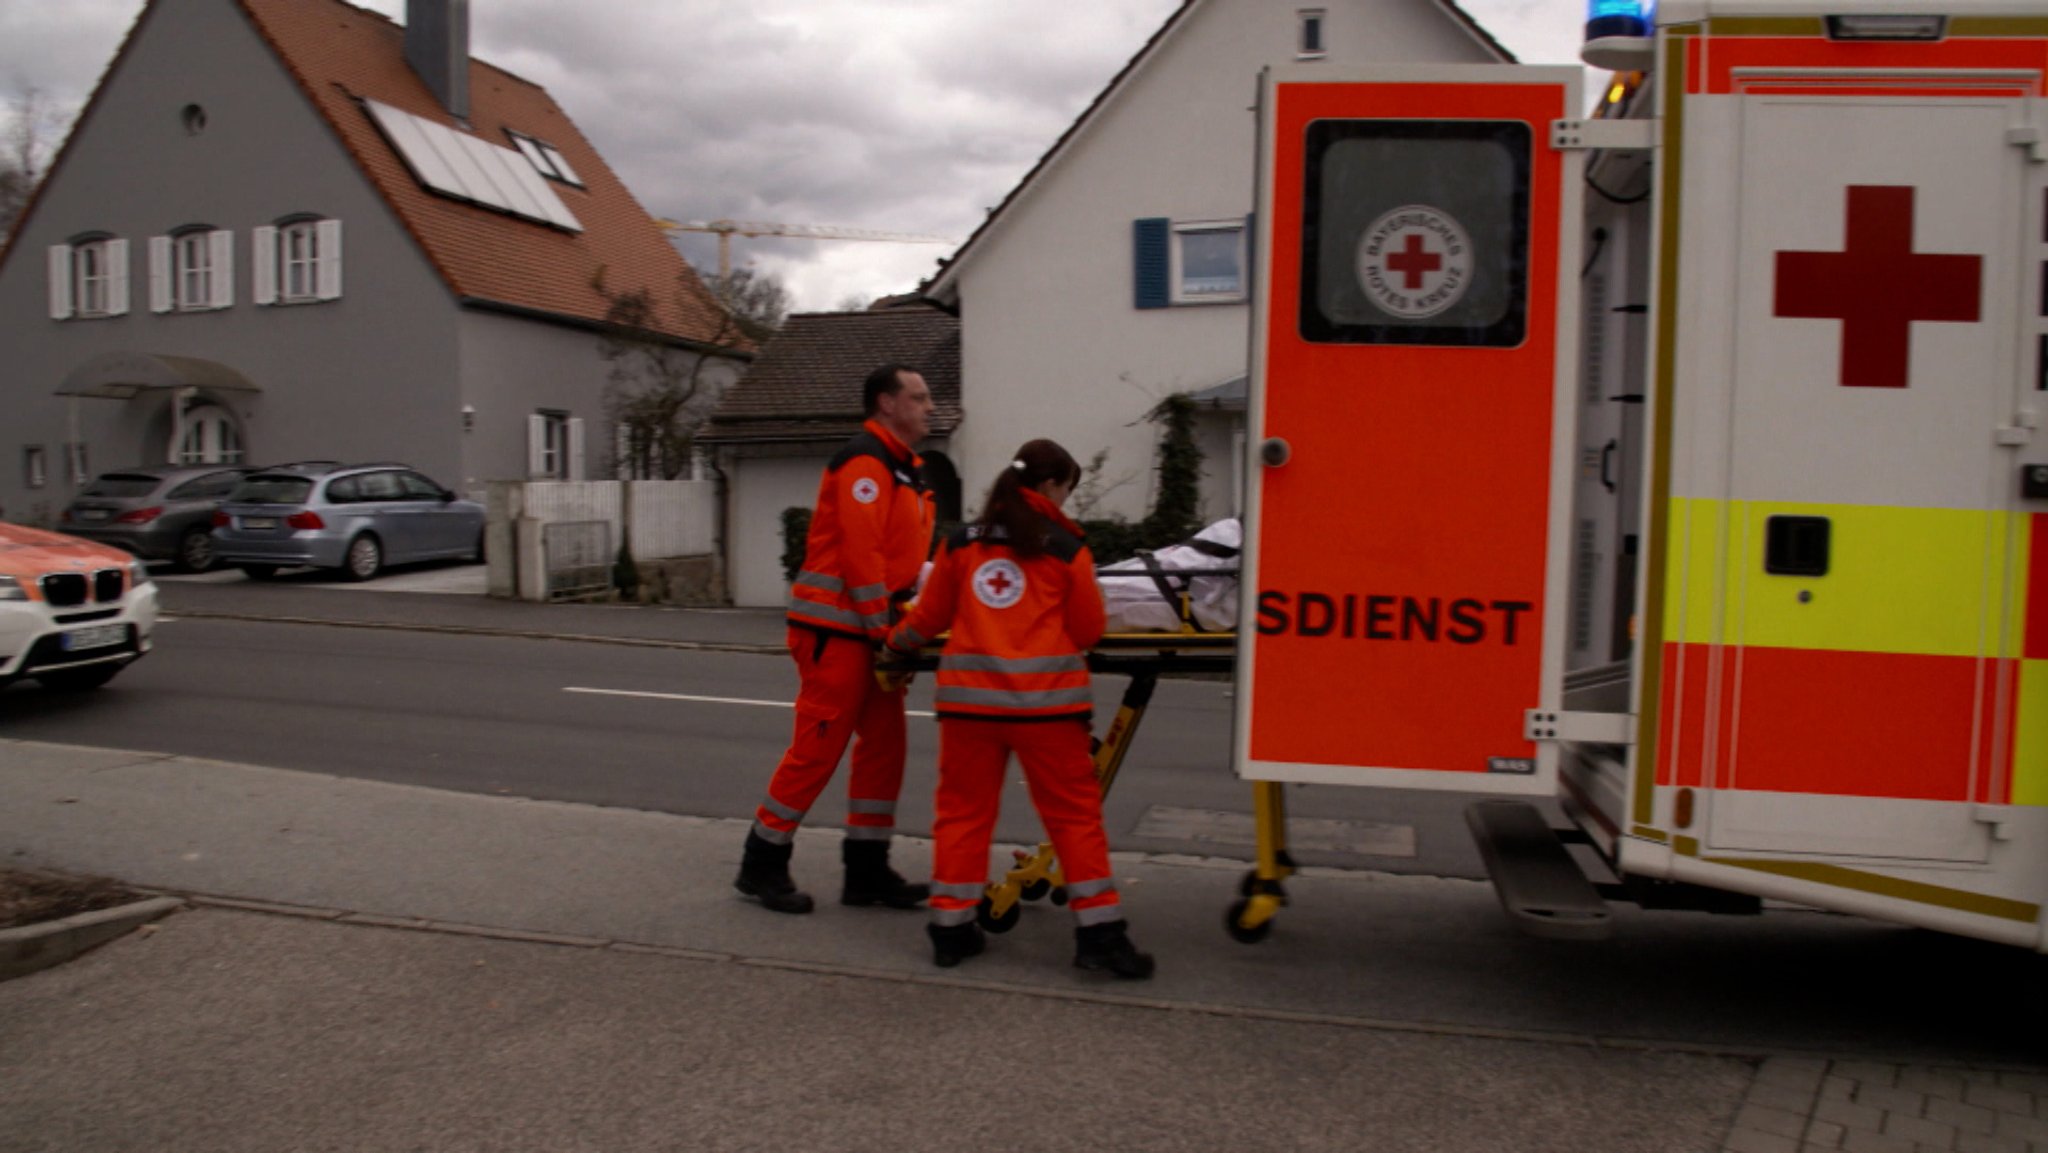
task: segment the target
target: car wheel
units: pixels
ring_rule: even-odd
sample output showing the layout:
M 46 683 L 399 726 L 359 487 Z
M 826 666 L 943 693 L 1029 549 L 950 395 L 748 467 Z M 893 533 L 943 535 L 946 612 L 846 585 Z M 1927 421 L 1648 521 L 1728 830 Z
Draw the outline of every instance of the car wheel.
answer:
M 266 581 L 274 577 L 277 571 L 277 566 L 265 564 L 247 564 L 239 566 L 249 580 Z
M 57 692 L 82 692 L 96 689 L 111 681 L 123 666 L 115 662 L 101 665 L 45 672 L 36 676 L 45 689 Z
M 352 539 L 348 546 L 344 561 L 343 572 L 348 579 L 359 582 L 373 579 L 381 569 L 383 561 L 380 541 L 374 535 L 363 533 Z
M 211 533 L 207 528 L 197 528 L 187 531 L 180 541 L 177 552 L 177 564 L 186 572 L 199 573 L 207 571 L 214 566 L 215 556 Z

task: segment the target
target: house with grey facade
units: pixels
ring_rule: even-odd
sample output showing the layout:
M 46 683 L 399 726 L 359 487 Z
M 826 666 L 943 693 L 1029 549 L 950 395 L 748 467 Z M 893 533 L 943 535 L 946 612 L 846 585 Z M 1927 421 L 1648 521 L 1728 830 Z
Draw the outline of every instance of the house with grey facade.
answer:
M 947 312 L 895 297 L 867 311 L 792 315 L 762 350 L 744 377 L 726 393 L 697 441 L 708 449 L 724 482 L 723 540 L 729 593 L 737 606 L 771 606 L 786 603 L 787 581 L 783 568 L 785 510 L 812 508 L 825 464 L 862 425 L 862 383 L 879 364 L 895 362 L 920 372 L 935 399 L 928 440 L 919 448 L 941 523 L 961 518 L 962 480 L 950 457 L 951 439 L 961 419 L 959 322 Z
M 1146 418 L 1169 393 L 1192 393 L 1203 460 L 1202 513 L 1209 520 L 1236 513 L 1242 484 L 1250 316 L 1248 217 L 1253 208 L 1256 85 L 1262 68 L 1298 64 L 1339 74 L 1368 63 L 1479 63 L 1512 61 L 1512 56 L 1451 0 L 1328 0 L 1300 6 L 1263 0 L 1186 0 L 921 291 L 962 319 L 962 420 L 949 449 L 963 477 L 989 477 L 1021 440 L 1038 435 L 1058 440 L 1083 462 L 1106 452 L 1100 474 L 1091 481 L 1097 515 L 1142 518 L 1152 499 L 1160 426 Z
M 540 86 L 469 56 L 467 0 L 410 0 L 405 25 L 338 0 L 150 0 L 132 28 L 1 254 L 0 505 L 9 520 L 48 524 L 93 473 L 134 464 L 402 459 L 451 487 L 479 493 L 487 480 L 608 478 L 630 470 L 633 445 L 611 418 L 614 360 L 604 356 L 606 334 L 653 344 L 698 366 L 712 390 L 738 375 L 753 347 L 567 115 Z

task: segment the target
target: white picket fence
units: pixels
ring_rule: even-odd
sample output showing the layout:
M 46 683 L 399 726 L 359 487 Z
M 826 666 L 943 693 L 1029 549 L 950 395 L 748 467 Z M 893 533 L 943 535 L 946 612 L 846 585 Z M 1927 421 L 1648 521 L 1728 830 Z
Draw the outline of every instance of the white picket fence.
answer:
M 552 481 L 544 482 L 490 482 L 486 550 L 489 563 L 489 591 L 494 595 L 536 600 L 548 600 L 548 564 L 542 530 L 547 523 L 604 523 L 609 526 L 613 549 L 621 538 L 629 540 L 635 560 L 646 561 L 710 555 L 715 551 L 718 508 L 714 481 Z

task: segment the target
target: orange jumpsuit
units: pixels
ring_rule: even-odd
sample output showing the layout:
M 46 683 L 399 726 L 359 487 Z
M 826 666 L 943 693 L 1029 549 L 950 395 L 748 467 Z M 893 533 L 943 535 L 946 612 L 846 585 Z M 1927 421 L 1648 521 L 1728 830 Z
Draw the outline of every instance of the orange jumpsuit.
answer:
M 941 722 L 939 781 L 935 804 L 931 923 L 943 926 L 971 923 L 988 880 L 990 848 L 1008 756 L 1014 752 L 1022 766 L 1031 797 L 1063 866 L 1070 907 L 1082 927 L 1123 920 L 1101 817 L 1101 796 L 1091 757 L 1089 723 L 1093 701 L 1085 653 L 1102 635 L 1106 618 L 1090 555 L 1077 529 L 1051 502 L 1026 489 L 1024 496 L 1056 525 L 1045 553 L 1019 557 L 995 531 L 969 525 L 950 537 L 916 606 L 889 638 L 892 650 L 913 651 L 950 629 L 937 674 L 936 709 Z
M 908 597 L 930 548 L 934 505 L 920 477 L 921 459 L 872 419 L 828 464 L 821 481 L 807 539 L 804 563 L 790 590 L 787 641 L 800 675 L 793 740 L 774 773 L 752 830 L 774 844 L 787 844 L 831 778 L 850 740 L 854 743 L 848 794 L 848 839 L 886 841 L 892 835 L 906 752 L 904 693 L 879 690 L 872 675 L 874 649 L 887 635 L 894 604 Z

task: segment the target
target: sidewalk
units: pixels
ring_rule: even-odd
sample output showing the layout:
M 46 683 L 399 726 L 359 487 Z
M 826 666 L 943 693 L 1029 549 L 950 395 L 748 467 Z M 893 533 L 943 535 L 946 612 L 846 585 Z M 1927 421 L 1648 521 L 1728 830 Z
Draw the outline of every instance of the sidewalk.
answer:
M 0 839 L 15 863 L 100 873 L 197 898 L 198 907 L 68 965 L 0 986 L 0 1149 L 976 1149 L 980 1148 L 1534 1150 L 1798 1150 L 1776 1131 L 1796 1126 L 1876 1150 L 1907 1120 L 1963 1149 L 2025 1150 L 2040 1100 L 2026 1038 L 1986 1045 L 1952 996 L 1873 1023 L 1856 1019 L 1870 994 L 1847 974 L 1819 986 L 1797 979 L 1800 965 L 1834 965 L 1842 919 L 1792 916 L 1775 946 L 1726 921 L 1625 913 L 1622 947 L 1562 948 L 1513 936 L 1481 883 L 1328 870 L 1304 873 L 1274 938 L 1255 948 L 1228 942 L 1219 927 L 1241 865 L 1119 854 L 1116 861 L 1139 940 L 1162 959 L 1156 981 L 1116 984 L 1073 971 L 1065 913 L 1039 904 L 985 956 L 947 973 L 930 967 L 917 914 L 845 909 L 828 901 L 805 919 L 772 916 L 730 893 L 742 823 L 449 793 L 214 762 L 0 740 Z M 795 861 L 800 882 L 828 897 L 837 877 L 835 833 L 807 832 Z M 1736 944 L 1786 979 L 1775 994 L 1729 979 Z M 1675 986 L 1715 1016 L 1654 1011 Z M 898 862 L 911 874 L 928 867 L 928 845 L 906 838 Z M 1891 1059 L 1889 1064 L 1830 1065 L 1841 1054 Z M 1805 1054 L 1771 1038 L 1788 1023 Z M 1908 1076 L 1954 1088 L 1939 1098 Z

